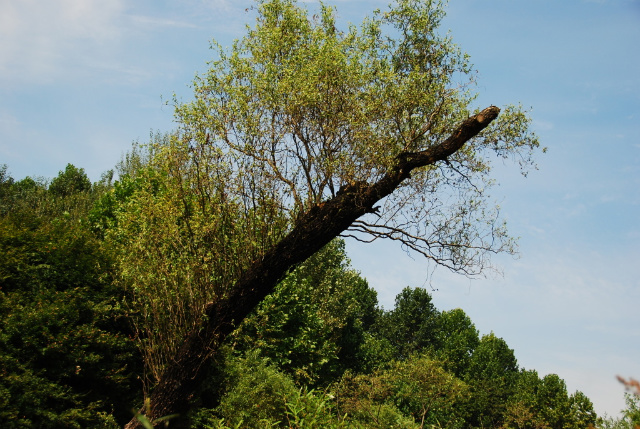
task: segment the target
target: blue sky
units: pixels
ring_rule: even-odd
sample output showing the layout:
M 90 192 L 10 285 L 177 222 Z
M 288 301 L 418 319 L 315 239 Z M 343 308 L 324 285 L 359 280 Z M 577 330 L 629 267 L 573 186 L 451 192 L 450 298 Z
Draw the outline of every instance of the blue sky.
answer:
M 348 242 L 348 250 L 354 265 L 378 291 L 381 304 L 391 309 L 394 297 L 404 286 L 432 287 L 435 304 L 442 310 L 459 307 L 468 313 L 483 335 L 492 331 L 512 346 L 522 367 L 563 376 L 570 391 L 581 390 L 592 399 L 598 412 L 614 414 L 623 407 L 623 390 L 614 375 L 640 377 L 640 225 L 640 0 L 450 0 L 443 27 L 470 57 L 478 73 L 478 107 L 519 103 L 532 109 L 533 126 L 549 152 L 539 158 L 539 170 L 522 179 L 514 165 L 498 165 L 495 174 L 500 184 L 493 192 L 515 236 L 520 236 L 520 258 L 498 257 L 503 274 L 472 281 L 410 258 L 392 243 L 381 242 L 366 246 Z M 197 72 L 203 72 L 212 53 L 208 49 L 212 37 L 225 45 L 242 34 L 245 23 L 251 21 L 250 1 L 212 0 L 108 0 L 6 0 L 0 3 L 0 164 L 6 163 L 13 177 L 38 176 L 52 178 L 69 163 L 84 168 L 93 180 L 115 165 L 134 140 L 147 141 L 150 131 L 172 129 L 172 94 L 186 101 L 190 96 L 189 84 Z M 357 23 L 372 8 L 385 6 L 386 1 L 336 0 L 340 18 Z

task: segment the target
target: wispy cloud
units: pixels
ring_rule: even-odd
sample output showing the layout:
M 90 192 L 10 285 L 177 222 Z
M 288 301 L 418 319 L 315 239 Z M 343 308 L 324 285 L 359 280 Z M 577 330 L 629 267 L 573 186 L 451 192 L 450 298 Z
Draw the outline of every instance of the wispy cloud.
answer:
M 165 18 L 161 18 L 146 16 L 135 15 L 131 15 L 130 18 L 134 23 L 141 25 L 146 25 L 152 27 L 163 27 L 186 28 L 197 28 L 197 25 L 191 22 L 184 20 L 178 20 Z
M 35 0 L 11 0 L 0 4 L 0 82 L 11 83 L 19 82 L 46 83 L 54 80 L 74 66 L 77 58 L 91 58 L 102 53 L 121 38 L 122 32 L 119 21 L 124 11 L 124 3 L 120 0 L 106 2 L 98 0 L 62 0 L 55 2 L 43 2 Z

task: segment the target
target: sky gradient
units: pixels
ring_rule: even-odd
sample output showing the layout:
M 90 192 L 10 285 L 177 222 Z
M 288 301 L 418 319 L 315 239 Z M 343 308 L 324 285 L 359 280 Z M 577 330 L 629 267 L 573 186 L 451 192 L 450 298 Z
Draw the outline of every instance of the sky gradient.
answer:
M 543 374 L 556 373 L 566 380 L 569 391 L 581 390 L 593 400 L 597 413 L 615 414 L 624 406 L 622 386 L 614 379 L 616 375 L 640 377 L 640 225 L 640 1 L 634 0 L 484 0 L 450 0 L 442 27 L 469 56 L 478 72 L 478 108 L 520 103 L 531 111 L 534 129 L 549 152 L 538 159 L 539 169 L 523 179 L 515 165 L 496 165 L 495 176 L 500 184 L 493 191 L 514 236 L 520 236 L 520 258 L 496 257 L 503 274 L 472 280 L 430 266 L 416 256 L 414 260 L 393 243 L 379 242 L 366 246 L 348 241 L 347 249 L 354 265 L 378 292 L 381 304 L 389 310 L 397 293 L 405 286 L 429 287 L 440 310 L 461 307 L 484 335 L 492 331 L 514 349 L 520 365 Z M 84 168 L 94 182 L 115 165 L 134 140 L 147 141 L 151 131 L 169 131 L 173 126 L 173 100 L 190 100 L 189 84 L 197 72 L 205 72 L 211 38 L 227 46 L 253 19 L 252 2 L 244 0 L 103 1 L 95 0 L 6 0 L 0 3 L 0 162 L 16 180 L 28 176 L 54 177 L 69 163 Z M 340 20 L 357 23 L 375 7 L 385 8 L 386 1 L 335 0 Z

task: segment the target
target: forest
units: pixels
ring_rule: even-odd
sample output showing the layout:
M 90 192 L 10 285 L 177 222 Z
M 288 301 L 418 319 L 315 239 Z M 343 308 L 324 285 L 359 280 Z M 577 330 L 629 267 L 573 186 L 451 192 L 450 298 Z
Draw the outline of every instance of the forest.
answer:
M 598 418 L 589 399 L 579 391 L 569 393 L 560 375 L 542 375 L 519 366 L 514 352 L 504 340 L 492 334 L 481 335 L 463 310 L 438 311 L 426 289 L 407 287 L 397 295 L 394 309 L 385 310 L 379 307 L 375 289 L 350 267 L 342 239 L 335 239 L 285 278 L 228 339 L 221 354 L 205 368 L 207 380 L 194 397 L 186 428 L 422 428 L 426 427 L 559 428 L 631 428 L 640 422 L 640 400 L 628 394 L 628 408 L 622 418 Z M 154 348 L 169 347 L 131 320 L 147 316 L 148 306 L 161 303 L 144 303 L 118 280 L 117 252 L 105 236 L 105 228 L 116 228 L 110 219 L 115 206 L 132 197 L 133 182 L 122 164 L 118 182 L 109 171 L 100 181 L 92 184 L 82 169 L 70 164 L 53 180 L 26 178 L 16 181 L 9 175 L 7 166 L 0 167 L 0 360 L 0 421 L 5 428 L 117 428 L 129 421 L 142 391 L 151 389 L 159 376 L 150 359 Z
M 441 268 L 473 278 L 491 268 L 491 256 L 497 253 L 515 254 L 518 248 L 490 194 L 492 162 L 514 163 L 526 176 L 542 149 L 521 106 L 473 108 L 475 75 L 467 56 L 437 27 L 445 11 L 437 1 L 399 0 L 386 12 L 376 11 L 360 25 L 339 30 L 334 7 L 322 5 L 313 13 L 291 0 L 262 0 L 256 2 L 256 23 L 228 49 L 213 43 L 214 58 L 193 84 L 194 101 L 175 103 L 176 130 L 152 135 L 147 143 L 135 143 L 116 166 L 93 183 L 82 168 L 69 163 L 55 178 L 13 178 L 7 165 L 0 166 L 0 423 L 7 428 L 402 428 L 631 428 L 640 423 L 640 399 L 629 392 L 625 413 L 618 418 L 598 417 L 590 400 L 581 391 L 569 392 L 561 376 L 519 367 L 514 351 L 495 333 L 481 334 L 462 309 L 437 310 L 427 289 L 408 286 L 397 295 L 392 310 L 380 307 L 374 286 L 350 266 L 344 239 L 395 241 Z

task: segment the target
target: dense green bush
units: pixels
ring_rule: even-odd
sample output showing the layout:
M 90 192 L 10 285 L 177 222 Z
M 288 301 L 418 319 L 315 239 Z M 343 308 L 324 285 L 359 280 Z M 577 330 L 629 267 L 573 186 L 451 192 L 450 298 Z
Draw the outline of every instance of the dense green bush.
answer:
M 130 418 L 130 408 L 139 387 L 136 377 L 140 364 L 122 306 L 123 293 L 112 285 L 112 273 L 109 254 L 88 228 L 86 214 L 95 197 L 82 170 L 68 166 L 52 183 L 58 186 L 48 191 L 46 182 L 27 179 L 15 182 L 5 174 L 1 187 L 0 237 L 0 301 L 0 420 L 3 428 L 114 427 Z
M 347 369 L 362 370 L 368 359 L 367 354 L 371 352 L 365 345 L 369 330 L 375 321 L 379 312 L 377 308 L 377 294 L 359 274 L 350 268 L 342 240 L 335 240 L 295 270 L 280 283 L 274 292 L 264 300 L 234 335 L 233 341 L 237 350 L 249 350 L 258 349 L 297 381 L 316 386 L 325 386 L 339 377 Z

